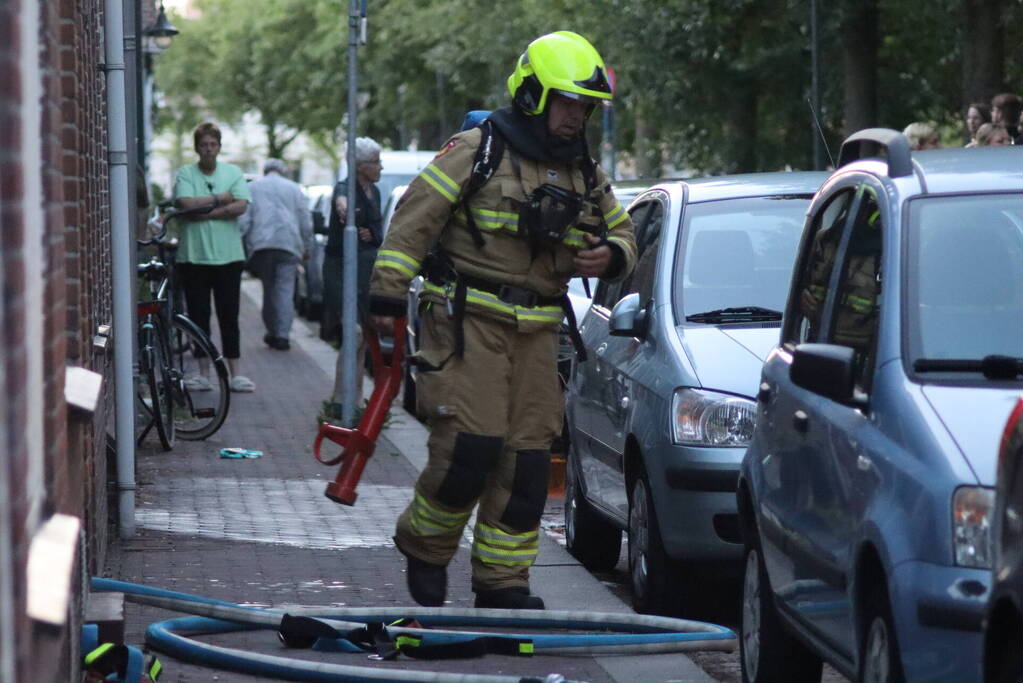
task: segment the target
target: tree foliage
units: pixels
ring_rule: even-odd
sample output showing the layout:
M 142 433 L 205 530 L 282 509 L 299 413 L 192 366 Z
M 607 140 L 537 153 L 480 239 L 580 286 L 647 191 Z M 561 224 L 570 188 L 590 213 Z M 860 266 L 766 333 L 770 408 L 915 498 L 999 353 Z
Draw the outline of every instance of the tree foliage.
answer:
M 807 105 L 810 94 L 810 0 L 600 0 L 593 2 L 558 0 L 520 0 L 498 3 L 487 0 L 372 0 L 369 4 L 369 41 L 359 52 L 361 102 L 357 129 L 391 147 L 435 148 L 456 130 L 467 109 L 502 107 L 508 100 L 505 82 L 519 54 L 533 37 L 555 30 L 572 29 L 590 38 L 616 73 L 618 85 L 615 101 L 617 144 L 642 175 L 657 175 L 667 167 L 705 173 L 811 167 L 815 128 Z M 909 0 L 818 0 L 821 103 L 820 119 L 830 147 L 835 151 L 849 125 L 882 125 L 900 129 L 913 120 L 935 120 L 958 132 L 962 106 L 969 98 L 992 95 L 991 89 L 1023 91 L 1019 33 L 1022 0 L 935 0 L 924 7 Z M 165 121 L 185 121 L 199 106 L 230 120 L 254 110 L 268 127 L 268 147 L 280 151 L 297 131 L 309 132 L 325 148 L 337 148 L 346 105 L 347 0 L 199 0 L 202 19 L 182 23 L 179 41 L 162 59 L 157 74 L 168 104 Z M 1003 60 L 1004 73 L 969 73 L 970 67 L 987 59 Z M 991 50 L 995 37 L 976 45 L 976 18 L 982 16 L 986 35 L 998 37 L 1006 48 Z M 877 45 L 864 54 L 857 40 L 862 31 L 877 31 Z M 872 99 L 877 102 L 849 101 L 849 92 Z M 602 133 L 594 121 L 592 142 Z M 876 61 L 876 67 L 861 68 L 864 60 Z

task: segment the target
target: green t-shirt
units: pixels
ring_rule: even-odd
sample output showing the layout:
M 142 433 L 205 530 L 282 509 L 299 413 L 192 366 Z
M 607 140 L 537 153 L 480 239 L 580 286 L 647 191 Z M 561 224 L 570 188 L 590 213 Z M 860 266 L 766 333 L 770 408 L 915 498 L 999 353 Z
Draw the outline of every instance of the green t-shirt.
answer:
M 180 242 L 177 259 L 181 262 L 209 265 L 220 265 L 245 260 L 240 230 L 237 219 L 225 220 L 210 220 L 180 223 Z M 252 200 L 244 175 L 239 168 L 232 164 L 218 161 L 212 174 L 204 174 L 196 164 L 187 165 L 179 169 L 176 175 L 174 193 L 175 198 L 208 196 L 228 191 L 237 199 Z

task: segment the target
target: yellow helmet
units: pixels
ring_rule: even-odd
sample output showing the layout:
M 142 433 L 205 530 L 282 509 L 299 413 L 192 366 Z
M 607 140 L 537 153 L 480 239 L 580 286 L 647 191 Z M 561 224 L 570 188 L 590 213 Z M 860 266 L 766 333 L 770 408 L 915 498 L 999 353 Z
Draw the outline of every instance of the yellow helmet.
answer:
M 521 56 L 507 82 L 508 89 L 516 105 L 527 114 L 540 114 L 546 109 L 551 91 L 572 98 L 596 103 L 601 100 L 611 100 L 612 93 L 604 63 L 598 52 L 584 37 L 569 31 L 557 31 L 540 37 L 531 42 Z

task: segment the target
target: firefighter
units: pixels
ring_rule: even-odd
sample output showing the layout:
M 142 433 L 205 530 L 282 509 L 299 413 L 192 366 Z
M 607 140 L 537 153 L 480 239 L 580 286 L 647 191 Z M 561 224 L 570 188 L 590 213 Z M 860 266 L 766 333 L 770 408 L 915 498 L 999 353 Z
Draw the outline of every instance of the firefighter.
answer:
M 382 333 L 393 329 L 394 317 L 404 315 L 408 281 L 421 271 L 427 279 L 420 301 L 420 350 L 417 354 L 417 411 L 431 425 L 428 462 L 417 482 L 412 500 L 398 520 L 394 541 L 407 560 L 410 595 L 422 606 L 441 606 L 446 596 L 446 570 L 473 510 L 478 505 L 471 556 L 475 606 L 484 608 L 543 609 L 543 600 L 529 591 L 529 570 L 538 552 L 539 524 L 547 492 L 551 443 L 561 430 L 564 404 L 556 370 L 559 325 L 565 315 L 567 280 L 576 275 L 619 281 L 631 272 L 636 257 L 633 230 L 628 214 L 614 197 L 607 178 L 590 157 L 583 129 L 591 112 L 612 95 L 603 61 L 591 44 L 576 33 L 561 31 L 536 38 L 521 56 L 507 82 L 513 105 L 493 112 L 482 126 L 456 134 L 411 184 L 398 207 L 376 260 L 370 288 L 371 323 Z

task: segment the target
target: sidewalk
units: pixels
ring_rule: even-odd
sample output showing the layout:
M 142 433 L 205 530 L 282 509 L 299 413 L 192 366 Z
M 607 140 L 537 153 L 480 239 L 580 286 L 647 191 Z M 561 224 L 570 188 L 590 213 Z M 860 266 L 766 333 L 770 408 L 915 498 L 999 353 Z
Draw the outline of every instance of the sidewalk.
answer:
M 264 332 L 259 313 L 260 287 L 256 280 L 243 280 L 241 372 L 256 382 L 255 394 L 232 394 L 230 413 L 224 427 L 206 442 L 179 441 L 171 453 L 160 450 L 153 436 L 137 452 L 136 537 L 111 542 L 106 577 L 248 605 L 267 606 L 393 607 L 414 605 L 405 586 L 404 561 L 391 542 L 395 520 L 410 499 L 416 477 L 425 462 L 426 429 L 394 403 L 392 424 L 385 430 L 360 482 L 358 502 L 352 507 L 335 504 L 322 495 L 338 468 L 321 466 L 311 455 L 318 412 L 332 385 L 336 351 L 318 338 L 316 325 L 297 318 L 292 333 L 292 348 L 289 352 L 272 351 L 261 342 Z M 272 655 L 359 666 L 475 673 L 500 673 L 543 677 L 555 671 L 574 681 L 713 681 L 684 655 L 487 657 L 475 660 L 368 662 L 363 655 L 325 654 L 304 650 L 285 650 L 270 630 L 207 636 L 202 641 Z M 633 611 L 573 559 L 558 543 L 542 534 L 539 558 L 531 573 L 533 588 L 552 610 Z M 158 654 L 165 668 L 161 681 L 257 681 L 256 677 L 201 667 Z M 449 607 L 471 607 L 469 540 L 465 538 L 449 570 Z M 142 644 L 149 623 L 184 615 L 126 602 L 126 638 L 129 643 Z M 236 446 L 264 451 L 260 459 L 220 459 L 218 449 Z M 339 447 L 327 443 L 325 453 L 336 453 Z

